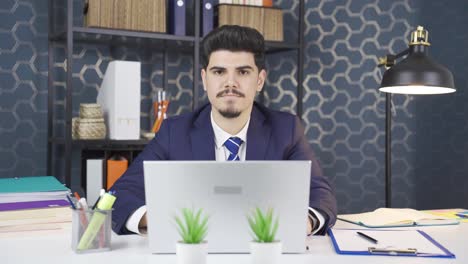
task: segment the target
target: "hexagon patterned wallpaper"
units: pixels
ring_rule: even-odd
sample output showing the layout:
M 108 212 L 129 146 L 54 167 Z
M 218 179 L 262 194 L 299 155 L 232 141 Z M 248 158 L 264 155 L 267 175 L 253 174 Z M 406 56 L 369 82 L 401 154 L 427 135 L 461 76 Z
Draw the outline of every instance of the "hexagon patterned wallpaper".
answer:
M 420 23 L 429 29 L 432 44 L 431 54 L 454 72 L 458 92 L 452 95 L 415 97 L 401 95 L 393 96 L 392 158 L 393 180 L 393 206 L 426 208 L 435 207 L 468 207 L 466 170 L 467 144 L 467 128 L 466 85 L 468 33 L 462 30 L 468 21 L 462 10 L 467 10 L 468 1 L 430 1 L 406 0 L 305 0 L 305 24 L 304 97 L 297 98 L 297 53 L 293 51 L 269 55 L 267 59 L 268 79 L 260 100 L 272 108 L 295 113 L 298 100 L 302 100 L 304 107 L 303 119 L 307 136 L 319 158 L 325 173 L 335 185 L 340 213 L 356 212 L 384 206 L 384 136 L 385 96 L 377 90 L 383 71 L 376 67 L 378 57 L 405 49 L 409 33 Z M 47 145 L 47 103 L 48 33 L 47 20 L 50 13 L 46 1 L 22 0 L 2 0 L 0 4 L 0 177 L 45 174 Z M 94 101 L 109 61 L 117 59 L 142 61 L 142 130 L 150 127 L 148 116 L 153 92 L 164 87 L 164 61 L 167 57 L 167 91 L 172 99 L 169 115 L 191 111 L 193 61 L 190 53 L 173 51 L 164 54 L 157 49 L 163 43 L 146 43 L 138 40 L 129 44 L 112 45 L 76 43 L 73 52 L 73 116 L 78 115 L 79 103 Z M 65 46 L 57 42 L 54 46 L 53 66 L 56 116 L 54 131 L 57 135 L 63 135 L 63 116 L 65 89 Z M 298 1 L 276 0 L 275 5 L 284 9 L 285 33 L 287 41 L 295 42 L 298 38 L 297 25 L 299 16 Z M 78 152 L 73 153 L 73 185 L 79 185 L 80 164 Z M 74 0 L 74 25 L 82 25 L 82 1 Z M 64 1 L 56 1 L 58 13 L 64 10 Z M 200 101 L 207 101 L 200 86 Z M 63 24 L 58 16 L 57 31 Z

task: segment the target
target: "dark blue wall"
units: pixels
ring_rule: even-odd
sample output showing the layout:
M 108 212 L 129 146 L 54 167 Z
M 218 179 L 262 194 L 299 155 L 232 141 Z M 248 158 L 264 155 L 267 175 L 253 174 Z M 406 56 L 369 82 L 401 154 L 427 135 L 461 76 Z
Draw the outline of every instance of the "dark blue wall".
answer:
M 306 0 L 305 92 L 303 99 L 306 134 L 318 156 L 326 174 L 336 187 L 340 213 L 355 212 L 384 206 L 384 95 L 377 90 L 383 71 L 376 67 L 378 57 L 405 49 L 409 34 L 419 23 L 430 31 L 431 55 L 453 71 L 458 89 L 456 94 L 437 96 L 393 96 L 393 135 L 393 206 L 423 208 L 452 207 L 468 207 L 468 189 L 466 153 L 468 146 L 466 118 L 468 109 L 465 103 L 467 81 L 468 34 L 464 28 L 468 21 L 463 12 L 468 9 L 468 1 L 370 0 L 335 0 L 330 1 Z M 45 174 L 46 166 L 47 104 L 47 21 L 48 13 L 46 1 L 11 0 L 0 2 L 0 177 Z M 133 47 L 110 48 L 102 45 L 77 45 L 74 51 L 74 115 L 78 114 L 79 103 L 94 101 L 108 62 L 115 59 L 141 60 L 143 64 L 142 75 L 142 128 L 148 128 L 147 114 L 149 110 L 151 92 L 163 86 L 162 54 Z M 296 92 L 297 53 L 289 52 L 284 54 L 269 56 L 267 63 L 269 72 L 264 102 L 271 107 L 294 113 L 297 100 Z M 192 63 L 191 56 L 171 53 L 169 57 L 169 93 L 173 99 L 169 114 L 181 113 L 191 110 Z M 57 77 L 54 87 L 57 91 L 56 109 L 63 113 L 64 77 L 64 46 L 57 44 L 53 67 Z M 298 17 L 298 1 L 281 0 L 274 3 L 285 10 L 285 30 L 287 39 L 297 39 L 295 27 Z M 79 174 L 78 153 L 75 153 L 74 176 Z M 63 122 L 57 122 L 54 126 L 58 133 L 63 130 Z M 82 3 L 75 0 L 75 7 L 78 14 Z M 79 14 L 74 24 L 82 24 Z M 75 176 L 74 185 L 80 184 Z

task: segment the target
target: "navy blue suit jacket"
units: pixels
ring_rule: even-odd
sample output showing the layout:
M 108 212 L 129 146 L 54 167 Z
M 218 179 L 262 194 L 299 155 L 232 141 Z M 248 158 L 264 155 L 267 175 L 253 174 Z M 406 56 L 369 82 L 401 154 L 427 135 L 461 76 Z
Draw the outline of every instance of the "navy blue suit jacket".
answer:
M 164 121 L 160 130 L 135 160 L 124 174 L 116 182 L 111 189 L 116 191 L 117 199 L 115 203 L 112 218 L 112 229 L 119 234 L 125 234 L 130 233 L 125 226 L 126 221 L 134 211 L 145 204 L 145 198 L 143 172 L 143 160 L 215 160 L 215 145 L 214 134 L 210 119 L 211 105 L 207 104 L 193 113 L 172 117 Z M 312 160 L 312 165 L 310 194 L 309 205 L 323 214 L 325 218 L 325 226 L 320 233 L 324 233 L 336 220 L 336 201 L 333 190 L 326 177 L 323 177 L 320 167 L 305 137 L 303 128 L 298 117 L 287 113 L 269 110 L 255 102 L 251 115 L 247 136 L 246 160 Z

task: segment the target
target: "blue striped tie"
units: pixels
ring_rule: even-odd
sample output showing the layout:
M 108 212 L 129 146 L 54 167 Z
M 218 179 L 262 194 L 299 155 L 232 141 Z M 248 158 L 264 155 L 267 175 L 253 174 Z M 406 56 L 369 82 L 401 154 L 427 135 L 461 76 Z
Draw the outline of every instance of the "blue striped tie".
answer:
M 240 159 L 238 153 L 240 146 L 243 142 L 243 140 L 237 137 L 230 137 L 229 139 L 225 141 L 224 145 L 228 150 L 230 153 L 230 154 L 227 160 L 230 161 L 234 161 L 232 160 L 239 161 Z

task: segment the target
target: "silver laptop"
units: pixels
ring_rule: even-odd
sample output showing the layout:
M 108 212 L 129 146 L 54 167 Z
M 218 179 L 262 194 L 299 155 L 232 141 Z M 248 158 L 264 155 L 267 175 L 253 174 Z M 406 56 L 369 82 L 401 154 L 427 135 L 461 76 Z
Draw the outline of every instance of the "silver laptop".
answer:
M 175 246 L 180 237 L 177 231 L 174 216 L 180 214 L 180 209 L 185 207 L 192 208 L 202 208 L 209 216 L 209 222 L 207 238 L 209 253 L 248 253 L 252 237 L 246 216 L 257 206 L 263 209 L 273 208 L 279 219 L 277 238 L 282 241 L 283 253 L 303 253 L 305 249 L 311 165 L 311 161 L 256 161 L 234 162 L 199 161 L 144 161 L 144 175 L 147 211 L 149 245 L 151 252 L 156 254 L 175 253 Z

